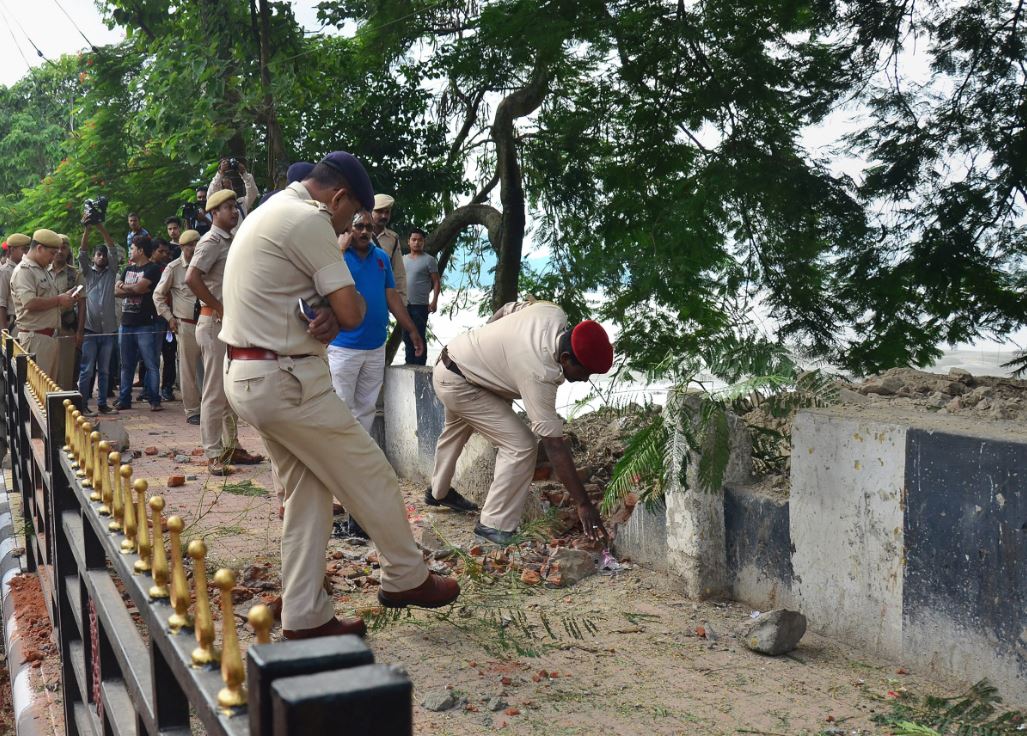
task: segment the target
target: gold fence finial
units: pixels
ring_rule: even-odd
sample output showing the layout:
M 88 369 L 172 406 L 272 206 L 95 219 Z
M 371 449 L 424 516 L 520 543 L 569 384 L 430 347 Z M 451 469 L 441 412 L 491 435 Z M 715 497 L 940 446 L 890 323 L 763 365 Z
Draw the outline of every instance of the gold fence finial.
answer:
M 70 443 L 70 453 L 71 461 L 70 465 L 73 470 L 77 470 L 79 466 L 79 421 L 81 418 L 81 412 L 76 409 L 71 412 Z
M 102 496 L 101 491 L 102 489 L 99 445 L 101 441 L 101 433 L 95 430 L 90 433 L 89 466 L 87 470 L 89 474 L 89 481 L 92 488 L 90 495 L 90 501 L 102 501 Z
M 98 452 L 97 465 L 101 506 L 97 508 L 97 513 L 104 516 L 111 515 L 112 495 L 112 490 L 109 465 L 110 443 L 106 440 L 101 440 L 97 445 Z
M 167 599 L 169 595 L 168 583 L 169 579 L 169 570 L 167 557 L 165 553 L 161 514 L 165 507 L 165 500 L 160 496 L 153 496 L 148 503 L 152 513 L 152 550 L 151 565 L 154 584 L 149 590 L 150 599 Z
M 83 469 L 85 461 L 84 452 L 85 446 L 83 427 L 88 421 L 84 416 L 80 415 L 76 421 L 76 425 L 75 429 L 76 435 L 76 462 L 77 468 L 76 473 L 76 477 L 83 477 L 84 473 Z
M 123 528 L 124 507 L 122 489 L 122 478 L 120 472 L 121 452 L 113 451 L 107 456 L 111 472 L 112 487 L 111 494 L 111 519 L 108 525 L 108 530 L 112 532 L 120 532 Z
M 168 623 L 171 633 L 177 634 L 184 628 L 191 628 L 194 622 L 188 612 L 190 601 L 190 595 L 185 570 L 181 542 L 181 534 L 184 528 L 184 523 L 180 516 L 172 515 L 167 522 L 170 540 L 171 556 L 171 602 L 175 612 L 168 618 Z
M 262 603 L 254 606 L 249 610 L 247 618 L 250 625 L 254 630 L 258 644 L 267 644 L 271 642 L 270 634 L 273 624 L 273 615 L 270 608 Z
M 83 488 L 91 488 L 91 482 L 90 478 L 93 455 L 90 438 L 92 433 L 93 425 L 87 421 L 82 423 L 82 461 L 81 466 L 76 476 L 80 478 L 80 482 Z
M 232 595 L 236 579 L 233 571 L 222 568 L 217 571 L 214 577 L 214 582 L 221 592 L 222 628 L 222 645 L 221 668 L 222 676 L 225 686 L 217 693 L 217 701 L 222 708 L 229 709 L 245 705 L 246 701 L 246 692 L 243 686 L 245 674 L 236 628 Z
M 133 565 L 135 573 L 140 574 L 149 572 L 151 568 L 150 556 L 151 548 L 146 509 L 146 493 L 149 484 L 143 479 L 138 479 L 134 481 L 133 487 L 137 495 L 136 508 L 136 516 L 137 532 L 136 536 L 139 558 Z
M 193 650 L 191 657 L 194 668 L 218 663 L 219 658 L 218 653 L 213 644 L 215 635 L 207 586 L 205 559 L 208 550 L 205 543 L 201 538 L 190 541 L 187 552 L 193 561 L 193 578 L 195 589 L 196 606 L 195 623 L 195 634 L 198 646 Z
M 121 553 L 128 554 L 136 552 L 136 538 L 137 530 L 134 500 L 132 496 L 132 484 L 131 479 L 133 471 L 131 465 L 123 464 L 119 471 L 122 479 L 123 509 L 124 516 L 123 521 L 123 529 L 125 537 L 121 543 Z
M 73 404 L 70 399 L 64 399 L 62 403 L 65 411 L 64 438 L 65 442 L 62 450 L 66 455 L 70 456 L 71 450 L 71 427 Z

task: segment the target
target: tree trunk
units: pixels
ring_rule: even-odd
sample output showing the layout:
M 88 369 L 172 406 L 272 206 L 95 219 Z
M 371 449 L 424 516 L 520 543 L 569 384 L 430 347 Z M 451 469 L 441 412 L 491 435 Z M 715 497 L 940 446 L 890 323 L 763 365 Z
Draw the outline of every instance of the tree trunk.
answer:
M 285 171 L 284 166 L 286 159 L 283 135 L 277 116 L 271 88 L 271 76 L 269 68 L 270 51 L 270 18 L 267 0 L 259 0 L 260 77 L 263 94 L 262 118 L 266 125 L 268 145 L 267 174 L 273 189 L 284 185 Z
M 494 240 L 498 259 L 492 298 L 494 309 L 516 299 L 526 221 L 525 200 L 514 121 L 518 118 L 531 114 L 539 107 L 548 91 L 551 72 L 540 57 L 536 62 L 531 81 L 502 100 L 497 108 L 492 127 L 492 138 L 496 146 L 502 217 L 498 238 Z

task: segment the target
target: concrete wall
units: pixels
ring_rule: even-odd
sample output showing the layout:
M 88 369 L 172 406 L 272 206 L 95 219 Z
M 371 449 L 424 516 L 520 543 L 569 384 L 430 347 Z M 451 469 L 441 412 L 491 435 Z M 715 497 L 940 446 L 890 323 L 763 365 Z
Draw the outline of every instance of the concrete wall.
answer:
M 731 599 L 745 602 L 760 610 L 769 610 L 781 607 L 795 608 L 796 604 L 792 589 L 793 573 L 788 499 L 776 498 L 746 486 L 727 486 L 724 490 L 724 512 L 726 555 Z
M 851 642 L 857 642 L 878 652 L 898 652 L 901 648 L 902 621 L 903 499 L 906 429 L 900 425 L 801 411 L 793 424 L 790 505 L 790 534 L 795 550 L 792 561 L 796 580 L 795 592 L 800 607 L 816 628 Z
M 930 416 L 834 409 L 801 412 L 794 425 L 790 509 L 795 589 L 799 604 L 815 629 L 867 647 L 870 652 L 892 656 L 917 668 L 970 682 L 987 677 L 1011 704 L 1027 705 L 1027 432 L 1017 425 Z
M 444 424 L 444 408 L 435 396 L 431 381 L 432 367 L 394 366 L 386 369 L 384 388 L 384 431 L 386 455 L 400 476 L 426 484 L 430 483 L 437 441 Z M 468 443 L 459 461 L 453 484 L 460 492 L 479 503 L 483 500 L 492 480 L 495 463 L 495 449 L 479 435 L 475 434 Z

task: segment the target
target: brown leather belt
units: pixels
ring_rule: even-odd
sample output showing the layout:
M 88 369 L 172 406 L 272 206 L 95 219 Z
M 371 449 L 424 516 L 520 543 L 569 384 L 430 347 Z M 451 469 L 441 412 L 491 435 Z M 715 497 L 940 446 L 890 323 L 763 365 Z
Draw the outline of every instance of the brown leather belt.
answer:
M 455 362 L 449 357 L 448 348 L 443 348 L 440 357 L 443 364 L 447 369 L 465 379 L 466 381 L 466 377 Z
M 197 324 L 197 320 L 190 319 L 178 317 L 174 318 L 180 322 L 183 322 L 195 325 Z
M 55 335 L 56 330 L 52 328 L 47 328 L 45 329 L 39 329 L 35 330 L 31 329 L 22 329 L 23 332 L 28 332 L 45 335 L 45 336 L 52 337 Z
M 211 307 L 207 306 L 201 306 L 200 311 L 200 316 L 212 316 L 215 314 L 215 310 Z
M 232 346 L 227 346 L 227 357 L 231 360 L 276 360 L 282 357 L 286 357 L 294 359 L 313 357 L 313 354 L 304 354 L 283 356 L 273 351 L 261 348 L 240 348 Z

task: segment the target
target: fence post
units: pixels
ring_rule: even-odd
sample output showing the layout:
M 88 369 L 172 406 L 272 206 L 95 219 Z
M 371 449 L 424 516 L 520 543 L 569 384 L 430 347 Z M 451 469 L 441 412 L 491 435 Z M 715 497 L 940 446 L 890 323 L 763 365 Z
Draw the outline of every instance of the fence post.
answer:
M 251 645 L 248 650 L 247 663 L 247 684 L 249 692 L 248 714 L 251 736 L 272 736 L 272 686 L 277 679 L 372 664 L 375 660 L 369 648 L 357 636 L 320 637 L 315 640 L 284 641 L 279 643 Z
M 411 736 L 413 732 L 412 684 L 405 672 L 394 666 L 376 664 L 279 679 L 272 686 L 274 736 L 294 736 L 335 732 L 344 723 L 346 736 Z

